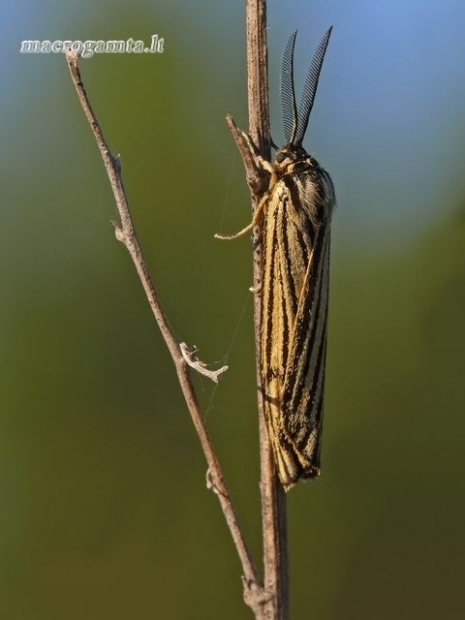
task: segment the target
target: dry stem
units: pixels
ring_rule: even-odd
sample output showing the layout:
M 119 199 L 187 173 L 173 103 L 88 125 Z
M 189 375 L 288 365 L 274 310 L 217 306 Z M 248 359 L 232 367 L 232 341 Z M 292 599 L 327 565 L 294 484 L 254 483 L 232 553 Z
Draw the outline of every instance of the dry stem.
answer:
M 235 509 L 232 503 L 222 470 L 215 453 L 205 425 L 191 379 L 189 365 L 185 358 L 178 342 L 162 308 L 137 238 L 122 180 L 120 161 L 118 156 L 114 157 L 110 151 L 98 121 L 91 106 L 81 78 L 78 62 L 78 55 L 69 50 L 66 55 L 71 77 L 77 92 L 79 100 L 92 130 L 102 157 L 110 181 L 120 218 L 120 224 L 114 223 L 116 238 L 124 244 L 132 259 L 160 330 L 174 362 L 180 385 L 207 461 L 211 485 L 217 495 L 242 565 L 244 588 L 244 596 L 254 608 L 262 606 L 258 601 L 262 598 L 263 588 L 245 541 Z M 202 371 L 206 366 L 196 360 L 196 369 Z
M 262 518 L 263 530 L 264 582 L 260 580 L 248 549 L 220 466 L 206 428 L 191 380 L 189 366 L 216 381 L 225 368 L 210 372 L 195 356 L 195 351 L 183 343 L 179 344 L 162 308 L 138 241 L 123 184 L 119 157 L 111 154 L 84 88 L 78 65 L 79 56 L 69 50 L 66 54 L 69 69 L 82 107 L 93 132 L 109 178 L 120 217 L 120 223 L 114 223 L 116 238 L 125 245 L 133 261 L 155 318 L 174 362 L 181 388 L 208 464 L 207 487 L 217 495 L 241 562 L 243 572 L 244 600 L 253 609 L 257 620 L 288 620 L 287 548 L 285 494 L 276 474 L 265 422 L 261 390 L 258 391 L 260 442 Z M 267 68 L 266 17 L 266 0 L 247 0 L 247 51 L 250 139 L 238 129 L 232 118 L 228 116 L 228 123 L 244 160 L 253 208 L 255 211 L 268 182 L 259 159 L 270 161 L 270 139 Z M 254 291 L 259 292 L 261 288 L 262 260 L 258 232 L 254 230 Z M 254 307 L 255 337 L 257 356 L 257 380 L 260 387 L 259 356 L 260 294 L 256 294 Z
M 263 552 L 264 560 L 264 587 L 270 596 L 268 611 L 268 617 L 274 620 L 287 620 L 289 615 L 288 574 L 288 552 L 285 493 L 277 475 L 267 431 L 261 388 L 258 390 L 258 400 L 261 474 L 260 486 L 262 505 Z M 249 131 L 253 144 L 257 146 L 258 154 L 266 161 L 270 161 L 271 149 L 268 90 L 268 59 L 266 33 L 266 0 L 247 0 L 247 58 L 248 80 Z M 244 159 L 248 177 L 253 209 L 257 210 L 267 178 L 257 179 L 256 165 L 249 166 L 247 159 Z M 257 385 L 261 385 L 260 364 L 260 311 L 261 295 L 256 293 L 254 308 L 255 340 L 257 356 Z M 254 256 L 254 289 L 260 291 L 262 278 L 262 253 L 257 230 L 253 238 Z

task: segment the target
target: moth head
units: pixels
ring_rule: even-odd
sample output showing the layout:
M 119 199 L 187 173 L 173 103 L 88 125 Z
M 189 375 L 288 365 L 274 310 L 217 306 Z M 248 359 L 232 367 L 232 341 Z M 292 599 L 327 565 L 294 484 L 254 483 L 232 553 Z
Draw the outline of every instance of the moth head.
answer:
M 294 83 L 294 50 L 297 30 L 291 35 L 284 51 L 281 69 L 281 86 L 280 90 L 284 133 L 287 145 L 277 151 L 276 161 L 281 164 L 287 158 L 303 152 L 305 157 L 306 153 L 302 146 L 315 98 L 322 66 L 332 30 L 332 25 L 325 33 L 318 46 L 307 74 L 299 108 L 297 111 Z
M 284 168 L 292 164 L 308 159 L 310 157 L 306 150 L 301 146 L 295 146 L 292 144 L 288 144 L 277 150 L 275 162 L 280 168 Z

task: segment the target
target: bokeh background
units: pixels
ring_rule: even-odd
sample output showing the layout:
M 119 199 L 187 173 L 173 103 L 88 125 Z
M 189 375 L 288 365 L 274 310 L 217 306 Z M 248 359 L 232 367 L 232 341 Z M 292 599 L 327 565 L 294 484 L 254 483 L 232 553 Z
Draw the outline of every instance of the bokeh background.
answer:
M 204 619 L 252 617 L 241 598 L 240 567 L 215 496 L 205 490 L 205 462 L 179 390 L 172 366 L 125 249 L 115 241 L 111 223 L 117 213 L 95 143 L 77 100 L 62 55 L 20 55 L 21 39 L 148 39 L 157 32 L 166 41 L 163 55 L 100 55 L 82 62 L 83 77 L 109 142 L 122 157 L 125 181 L 139 234 L 165 308 L 179 339 L 199 346 L 202 360 L 231 366 L 219 388 L 195 378 L 207 419 L 255 555 L 260 553 L 257 438 L 252 333 L 251 260 L 249 241 L 217 242 L 212 234 L 239 230 L 250 218 L 242 165 L 224 121 L 227 112 L 247 126 L 243 2 L 208 0 L 92 1 L 12 0 L 1 3 L 0 108 L 1 263 L 0 268 L 0 617 L 7 620 Z M 329 359 L 322 477 L 315 483 L 300 485 L 289 494 L 292 617 L 326 620 L 462 619 L 465 505 L 464 485 L 465 147 L 465 4 L 460 0 L 269 1 L 270 80 L 274 140 L 282 141 L 278 93 L 280 56 L 290 33 L 297 27 L 296 71 L 300 88 L 314 49 L 328 24 L 335 24 L 305 145 L 334 176 L 339 206 L 334 218 Z

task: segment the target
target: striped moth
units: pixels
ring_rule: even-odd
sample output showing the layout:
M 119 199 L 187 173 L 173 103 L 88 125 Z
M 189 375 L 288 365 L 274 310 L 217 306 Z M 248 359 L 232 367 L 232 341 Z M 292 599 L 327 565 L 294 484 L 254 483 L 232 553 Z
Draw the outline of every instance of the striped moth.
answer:
M 300 105 L 297 111 L 293 73 L 296 32 L 292 34 L 284 51 L 281 72 L 281 101 L 286 145 L 277 150 L 273 165 L 257 156 L 250 137 L 243 134 L 249 149 L 269 179 L 268 188 L 257 207 L 252 223 L 235 235 L 218 238 L 228 239 L 235 238 L 259 226 L 263 255 L 263 279 L 257 294 L 261 294 L 260 350 L 261 386 L 268 432 L 279 477 L 286 491 L 302 478 L 315 478 L 320 472 L 320 453 L 323 411 L 328 308 L 330 229 L 331 216 L 335 205 L 334 187 L 329 175 L 302 146 L 317 89 L 321 69 L 331 33 L 330 27 L 319 43 L 306 78 Z

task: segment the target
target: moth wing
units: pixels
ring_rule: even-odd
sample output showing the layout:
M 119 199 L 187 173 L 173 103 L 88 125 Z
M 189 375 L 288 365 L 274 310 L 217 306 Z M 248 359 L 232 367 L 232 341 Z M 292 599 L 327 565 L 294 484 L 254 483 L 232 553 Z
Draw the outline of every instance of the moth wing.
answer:
M 322 224 L 313 229 L 314 233 L 311 247 L 308 256 L 308 262 L 299 295 L 296 314 L 292 328 L 284 380 L 283 395 L 283 419 L 286 435 L 307 476 L 310 477 L 319 474 L 319 451 L 323 411 L 328 305 L 330 231 L 328 225 Z

